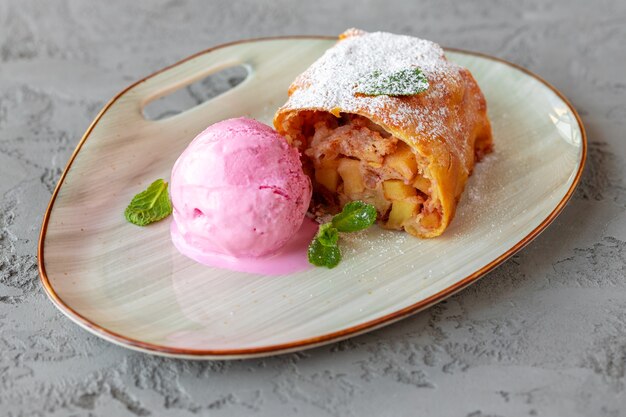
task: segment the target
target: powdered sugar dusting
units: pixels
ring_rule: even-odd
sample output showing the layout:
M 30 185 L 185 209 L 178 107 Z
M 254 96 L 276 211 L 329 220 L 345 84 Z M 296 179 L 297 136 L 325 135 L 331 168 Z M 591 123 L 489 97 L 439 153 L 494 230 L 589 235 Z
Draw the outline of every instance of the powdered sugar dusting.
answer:
M 400 128 L 412 126 L 424 136 L 432 138 L 446 138 L 449 128 L 445 121 L 448 116 L 448 109 L 444 107 L 432 109 L 427 106 L 420 106 L 417 110 L 414 103 L 408 103 L 404 98 L 387 96 L 365 96 L 357 94 L 357 87 L 360 80 L 375 71 L 380 71 L 383 77 L 408 68 L 419 67 L 428 79 L 430 86 L 426 91 L 418 94 L 421 100 L 438 102 L 447 94 L 451 83 L 456 84 L 461 82 L 460 67 L 446 60 L 443 49 L 433 42 L 413 37 L 382 32 L 368 33 L 352 29 L 343 34 L 339 43 L 325 52 L 326 53 L 294 81 L 291 97 L 282 109 L 300 109 L 304 108 L 325 110 L 337 108 L 344 112 L 371 115 L 385 115 L 388 119 L 389 124 Z M 383 109 L 393 109 L 387 113 Z

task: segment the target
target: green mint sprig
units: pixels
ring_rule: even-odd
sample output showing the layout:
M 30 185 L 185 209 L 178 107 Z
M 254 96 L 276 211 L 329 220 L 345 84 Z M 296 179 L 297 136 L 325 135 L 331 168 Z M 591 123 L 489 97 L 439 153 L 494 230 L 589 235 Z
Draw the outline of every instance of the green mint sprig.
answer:
M 333 217 L 332 221 L 321 225 L 315 237 L 308 247 L 307 253 L 309 262 L 314 265 L 326 267 L 330 269 L 335 267 L 341 260 L 341 252 L 338 245 L 339 237 L 339 232 L 354 232 L 366 229 L 372 225 L 376 220 L 377 212 L 375 207 L 362 201 L 354 201 L 345 205 L 342 212 Z
M 344 206 L 342 212 L 333 217 L 331 224 L 338 232 L 356 232 L 367 228 L 373 224 L 376 219 L 377 213 L 375 206 L 357 200 L 349 203 Z
M 364 95 L 373 96 L 385 95 L 392 96 L 408 96 L 417 94 L 429 89 L 429 81 L 419 67 L 412 67 L 394 72 L 390 74 L 383 74 L 381 70 L 376 70 L 368 74 L 359 80 L 357 85 L 356 92 Z
M 145 190 L 134 196 L 124 213 L 126 220 L 138 226 L 145 226 L 151 223 L 164 219 L 172 213 L 172 207 L 168 193 L 168 183 L 161 179 L 157 179 Z

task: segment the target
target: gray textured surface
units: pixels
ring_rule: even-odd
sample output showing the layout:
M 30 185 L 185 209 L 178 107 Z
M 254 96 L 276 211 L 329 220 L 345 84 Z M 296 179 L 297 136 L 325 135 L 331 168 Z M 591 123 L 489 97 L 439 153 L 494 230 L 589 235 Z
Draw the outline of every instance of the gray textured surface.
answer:
M 389 1 L 380 2 L 326 1 L 319 5 L 280 1 L 270 2 L 144 1 L 49 1 L 1 0 L 0 5 L 0 327 L 0 415 L 84 416 L 297 415 L 360 416 L 364 415 L 519 416 L 626 416 L 626 182 L 625 177 L 626 131 L 626 5 L 625 1 L 471 2 L 433 1 L 423 2 Z M 526 66 L 546 78 L 571 99 L 587 126 L 590 144 L 588 166 L 576 195 L 559 219 L 532 244 L 474 286 L 421 314 L 371 334 L 306 352 L 266 359 L 228 362 L 193 362 L 152 357 L 113 346 L 83 331 L 60 314 L 45 297 L 38 281 L 35 252 L 41 217 L 61 170 L 88 124 L 110 97 L 134 80 L 190 54 L 225 41 L 258 36 L 286 34 L 335 34 L 350 26 L 414 34 L 448 45 L 486 52 Z

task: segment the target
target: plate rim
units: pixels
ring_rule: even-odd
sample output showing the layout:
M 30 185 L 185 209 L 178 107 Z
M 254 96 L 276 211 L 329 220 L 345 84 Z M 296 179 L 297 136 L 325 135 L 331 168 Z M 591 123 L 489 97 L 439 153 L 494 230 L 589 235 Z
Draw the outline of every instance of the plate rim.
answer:
M 240 44 L 274 40 L 296 40 L 300 39 L 319 40 L 336 40 L 335 36 L 304 35 L 251 38 L 224 43 L 198 52 L 138 80 L 117 93 L 100 111 L 89 126 L 71 155 L 55 187 L 43 217 L 37 249 L 38 269 L 41 283 L 49 299 L 60 311 L 74 322 L 91 333 L 113 343 L 130 349 L 157 355 L 193 359 L 231 359 L 267 356 L 312 348 L 353 337 L 393 323 L 417 313 L 447 298 L 478 280 L 527 245 L 552 223 L 568 203 L 580 181 L 586 162 L 588 147 L 586 131 L 579 114 L 567 98 L 556 88 L 540 76 L 521 66 L 503 59 L 479 52 L 456 48 L 445 47 L 444 50 L 483 58 L 507 65 L 537 80 L 557 95 L 575 116 L 581 135 L 582 150 L 577 172 L 567 192 L 546 218 L 535 228 L 504 253 L 481 268 L 468 275 L 454 284 L 422 300 L 383 316 L 352 326 L 321 335 L 284 343 L 246 348 L 220 349 L 200 349 L 169 347 L 134 339 L 107 329 L 83 316 L 71 307 L 57 294 L 46 273 L 44 253 L 47 228 L 55 201 L 67 174 L 82 147 L 99 121 L 109 108 L 128 91 L 139 84 L 163 72 L 173 68 L 199 56 L 220 49 Z

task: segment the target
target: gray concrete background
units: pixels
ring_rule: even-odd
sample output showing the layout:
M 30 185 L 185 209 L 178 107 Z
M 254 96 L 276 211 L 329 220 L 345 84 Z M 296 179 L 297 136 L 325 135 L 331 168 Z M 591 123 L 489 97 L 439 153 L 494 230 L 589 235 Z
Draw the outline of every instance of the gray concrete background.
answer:
M 448 416 L 626 416 L 626 186 L 624 165 L 626 156 L 626 1 L 460 2 L 448 1 L 278 1 L 57 1 L 1 0 L 0 11 L 0 416 L 189 416 L 193 415 Z M 267 359 L 225 362 L 196 362 L 158 358 L 125 350 L 93 337 L 62 316 L 45 297 L 38 280 L 35 253 L 41 218 L 56 181 L 78 140 L 104 103 L 129 83 L 197 51 L 227 41 L 260 36 L 288 34 L 336 34 L 350 26 L 418 35 L 448 45 L 489 53 L 528 67 L 547 79 L 572 100 L 587 128 L 590 143 L 588 165 L 576 196 L 556 222 L 531 245 L 472 287 L 423 313 L 373 333 L 314 350 Z

